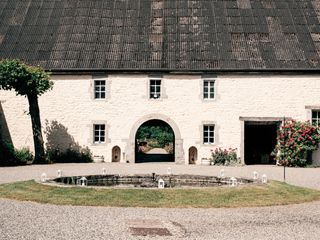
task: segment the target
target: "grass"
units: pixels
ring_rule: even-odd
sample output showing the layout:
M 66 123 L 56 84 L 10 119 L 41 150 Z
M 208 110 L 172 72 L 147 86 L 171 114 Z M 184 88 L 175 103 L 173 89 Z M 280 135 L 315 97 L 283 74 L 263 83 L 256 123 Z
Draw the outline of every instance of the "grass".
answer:
M 116 207 L 150 207 L 183 208 L 214 208 L 225 207 L 229 208 L 240 207 L 255 207 L 292 204 L 320 200 L 320 191 L 298 187 L 279 182 L 273 181 L 266 185 L 254 186 L 248 186 L 236 188 L 223 187 L 200 189 L 164 189 L 160 190 L 156 189 L 100 189 L 76 187 L 59 187 L 40 184 L 33 181 L 26 181 L 0 185 L 0 197 L 24 201 L 32 201 L 42 203 L 47 203 L 61 205 L 109 206 Z

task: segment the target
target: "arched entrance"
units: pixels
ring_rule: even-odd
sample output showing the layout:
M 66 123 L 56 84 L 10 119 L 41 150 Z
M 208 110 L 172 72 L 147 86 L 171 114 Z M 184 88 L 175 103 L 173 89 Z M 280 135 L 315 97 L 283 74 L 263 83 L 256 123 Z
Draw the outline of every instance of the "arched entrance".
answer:
M 145 122 L 138 128 L 135 138 L 135 163 L 150 162 L 174 162 L 174 139 L 175 139 L 173 130 L 168 123 L 164 121 L 156 119 L 152 119 Z
M 120 162 L 121 154 L 121 150 L 119 146 L 116 146 L 112 148 L 112 162 Z
M 193 146 L 189 148 L 189 164 L 196 164 L 198 155 L 197 148 Z
M 155 114 L 150 114 L 145 116 L 141 118 L 133 125 L 129 136 L 128 143 L 125 150 L 126 154 L 126 159 L 131 162 L 135 162 L 136 142 L 136 134 L 141 125 L 150 120 L 161 120 L 169 125 L 172 129 L 174 133 L 174 159 L 175 163 L 184 164 L 185 162 L 184 158 L 183 143 L 179 129 L 176 123 L 170 118 L 162 114 L 154 113 Z

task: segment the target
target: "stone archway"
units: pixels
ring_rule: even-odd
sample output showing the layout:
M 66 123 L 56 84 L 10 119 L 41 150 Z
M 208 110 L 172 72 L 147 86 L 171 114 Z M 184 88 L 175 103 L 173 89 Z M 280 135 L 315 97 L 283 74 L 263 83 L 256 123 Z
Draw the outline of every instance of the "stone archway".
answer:
M 131 162 L 135 162 L 135 142 L 136 134 L 140 126 L 144 123 L 151 120 L 160 120 L 166 122 L 172 129 L 174 133 L 175 138 L 174 141 L 174 157 L 175 163 L 181 164 L 185 163 L 184 159 L 183 142 L 179 129 L 176 123 L 170 118 L 164 115 L 155 113 L 157 114 L 150 114 L 143 117 L 136 121 L 131 130 L 129 137 L 129 142 L 128 142 L 126 151 L 127 155 L 126 158 Z
M 155 119 L 144 122 L 137 131 L 135 141 L 136 141 L 135 158 L 135 163 L 152 162 L 174 162 L 174 139 L 175 139 L 173 131 L 169 124 L 161 120 Z
M 121 156 L 121 150 L 119 146 L 114 146 L 112 149 L 112 162 L 120 162 Z
M 193 146 L 189 148 L 189 164 L 196 164 L 198 156 L 198 152 L 196 147 Z

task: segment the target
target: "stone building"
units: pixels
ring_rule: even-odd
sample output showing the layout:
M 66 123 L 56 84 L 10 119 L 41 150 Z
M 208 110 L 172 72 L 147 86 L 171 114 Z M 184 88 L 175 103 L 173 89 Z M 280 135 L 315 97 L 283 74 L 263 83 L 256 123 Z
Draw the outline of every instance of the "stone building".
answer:
M 39 65 L 52 72 L 53 90 L 40 97 L 40 110 L 46 142 L 62 149 L 75 145 L 79 147 L 89 147 L 98 160 L 101 156 L 105 161 L 136 162 L 136 132 L 143 123 L 155 120 L 169 125 L 174 133 L 174 162 L 184 164 L 194 162 L 201 165 L 201 159 L 210 157 L 210 150 L 218 147 L 235 148 L 242 161 L 247 164 L 272 163 L 269 155 L 275 144 L 277 129 L 285 119 L 311 120 L 318 124 L 320 116 L 320 1 L 304 0 L 110 0 L 25 0 L 0 0 L 0 58 L 19 58 L 30 64 Z M 16 147 L 32 146 L 32 133 L 27 100 L 10 92 L 0 91 L 0 121 L 2 134 L 12 141 Z M 320 154 L 316 151 L 313 155 L 314 162 L 320 161 Z

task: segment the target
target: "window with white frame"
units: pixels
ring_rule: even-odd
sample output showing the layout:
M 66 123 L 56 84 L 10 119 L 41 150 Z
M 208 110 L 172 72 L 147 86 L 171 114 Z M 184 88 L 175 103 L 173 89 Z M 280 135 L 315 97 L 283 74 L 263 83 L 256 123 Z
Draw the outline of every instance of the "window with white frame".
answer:
M 105 124 L 94 124 L 94 143 L 104 143 L 105 141 Z
M 95 80 L 94 83 L 95 99 L 105 99 L 106 97 L 106 81 L 104 80 Z
M 215 125 L 211 125 L 213 124 L 209 125 L 203 125 L 203 143 L 206 144 L 213 144 L 214 142 L 214 137 Z
M 205 79 L 203 82 L 203 98 L 206 99 L 214 99 L 215 97 L 214 84 L 215 86 L 215 80 L 210 79 L 212 80 Z
M 320 126 L 320 110 L 312 110 L 312 124 L 314 124 L 316 126 Z
M 150 98 L 156 99 L 160 98 L 161 94 L 161 79 L 151 79 L 150 82 Z

